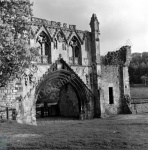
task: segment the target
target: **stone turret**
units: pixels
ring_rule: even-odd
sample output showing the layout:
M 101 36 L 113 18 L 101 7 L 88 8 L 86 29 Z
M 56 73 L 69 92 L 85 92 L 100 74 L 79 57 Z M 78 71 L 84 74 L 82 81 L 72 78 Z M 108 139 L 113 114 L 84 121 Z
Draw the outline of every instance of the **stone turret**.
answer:
M 92 67 L 93 79 L 93 92 L 95 96 L 95 115 L 96 117 L 100 117 L 101 113 L 100 110 L 101 112 L 100 105 L 100 90 L 99 90 L 101 78 L 101 68 L 100 51 L 100 41 L 99 34 L 100 36 L 99 26 L 99 22 L 97 18 L 96 14 L 93 14 L 91 18 L 90 24 L 91 30 L 91 47 L 92 59 L 93 69 Z
M 90 24 L 92 36 L 92 45 L 91 43 L 92 49 L 92 55 L 93 53 L 92 57 L 92 61 L 98 63 L 100 63 L 100 38 L 99 37 L 100 33 L 99 28 L 99 24 L 96 14 L 93 14 L 91 18 Z

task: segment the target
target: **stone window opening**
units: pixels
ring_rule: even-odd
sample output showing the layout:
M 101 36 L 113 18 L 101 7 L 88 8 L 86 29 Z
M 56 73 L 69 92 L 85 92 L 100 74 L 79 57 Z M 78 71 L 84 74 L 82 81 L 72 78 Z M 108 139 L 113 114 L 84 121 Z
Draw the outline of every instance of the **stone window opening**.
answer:
M 81 47 L 79 42 L 77 38 L 74 36 L 70 42 L 70 46 L 72 47 L 72 63 L 75 65 L 82 65 L 82 60 L 81 51 Z
M 114 104 L 113 89 L 113 87 L 109 87 L 109 104 Z
M 56 38 L 55 37 L 53 41 L 54 45 L 54 49 L 58 49 L 58 43 Z
M 57 35 L 57 39 L 59 43 L 62 43 L 62 49 L 65 50 L 66 50 L 66 42 L 64 38 L 64 36 L 60 31 Z
M 51 63 L 51 43 L 46 33 L 45 32 L 41 32 L 37 38 L 37 42 L 39 42 L 41 47 L 40 52 L 41 58 L 40 62 L 43 63 Z

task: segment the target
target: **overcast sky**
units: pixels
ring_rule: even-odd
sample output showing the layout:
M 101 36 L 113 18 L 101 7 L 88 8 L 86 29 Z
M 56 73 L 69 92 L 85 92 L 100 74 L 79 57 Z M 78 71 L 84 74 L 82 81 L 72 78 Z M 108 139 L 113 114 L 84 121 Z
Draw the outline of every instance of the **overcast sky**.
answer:
M 92 14 L 95 13 L 97 16 L 100 23 L 100 32 L 101 54 L 105 54 L 109 51 L 113 51 L 121 46 L 125 45 L 127 41 L 132 44 L 132 52 L 141 52 L 148 51 L 148 0 L 30 0 L 34 3 L 33 10 L 34 16 L 37 17 L 46 19 L 50 21 L 55 21 L 70 24 L 76 25 L 77 29 L 90 31 L 90 27 L 89 25 Z

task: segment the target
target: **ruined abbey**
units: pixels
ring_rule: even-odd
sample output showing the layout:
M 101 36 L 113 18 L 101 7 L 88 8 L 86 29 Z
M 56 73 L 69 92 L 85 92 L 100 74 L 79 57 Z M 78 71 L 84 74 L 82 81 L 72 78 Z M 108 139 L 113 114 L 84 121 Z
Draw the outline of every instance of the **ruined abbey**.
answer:
M 4 118 L 8 117 L 8 118 L 13 120 L 12 113 L 16 112 L 16 122 L 36 125 L 35 124 L 38 117 L 51 117 L 55 116 L 66 117 L 74 117 L 80 119 L 90 119 L 96 117 L 106 117 L 123 113 L 127 113 L 128 106 L 126 97 L 130 97 L 130 93 L 128 69 L 131 57 L 131 51 L 130 46 L 123 46 L 117 51 L 108 53 L 105 57 L 104 63 L 102 63 L 100 53 L 100 36 L 99 23 L 96 15 L 93 14 L 90 21 L 91 32 L 87 31 L 78 30 L 75 25 L 67 25 L 66 23 L 62 24 L 60 22 L 48 21 L 47 20 L 33 17 L 32 20 L 32 35 L 30 41 L 30 46 L 38 49 L 40 56 L 34 58 L 33 63 L 37 64 L 37 68 L 32 67 L 31 71 L 22 76 L 21 80 L 10 80 L 7 86 L 0 88 L 0 116 Z

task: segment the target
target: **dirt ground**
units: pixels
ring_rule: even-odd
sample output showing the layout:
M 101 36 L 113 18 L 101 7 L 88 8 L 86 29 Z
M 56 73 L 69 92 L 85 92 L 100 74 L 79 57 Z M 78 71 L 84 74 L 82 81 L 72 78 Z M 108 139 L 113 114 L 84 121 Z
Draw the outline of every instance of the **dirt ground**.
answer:
M 52 118 L 42 119 L 38 120 L 38 125 L 34 126 L 18 124 L 15 122 L 8 121 L 6 122 L 0 123 L 0 150 L 46 150 L 59 149 L 68 150 L 66 149 L 75 150 L 125 150 L 123 149 L 130 150 L 148 150 L 148 114 L 140 114 L 136 115 L 121 115 L 110 118 L 101 119 L 83 120 L 83 121 L 65 118 Z

